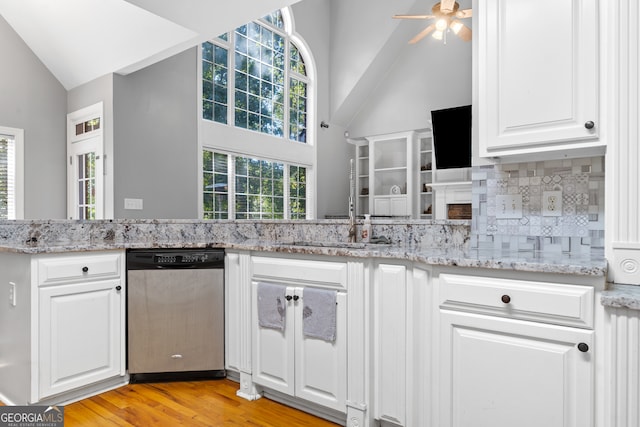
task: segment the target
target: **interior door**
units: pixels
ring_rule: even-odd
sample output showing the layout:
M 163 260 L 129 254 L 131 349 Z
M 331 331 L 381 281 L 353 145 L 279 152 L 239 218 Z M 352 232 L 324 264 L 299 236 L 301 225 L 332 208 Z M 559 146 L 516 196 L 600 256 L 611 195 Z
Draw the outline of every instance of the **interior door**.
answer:
M 102 102 L 93 106 L 69 114 L 67 118 L 67 215 L 69 219 L 77 219 L 88 220 L 105 218 L 104 195 L 104 148 L 102 110 Z

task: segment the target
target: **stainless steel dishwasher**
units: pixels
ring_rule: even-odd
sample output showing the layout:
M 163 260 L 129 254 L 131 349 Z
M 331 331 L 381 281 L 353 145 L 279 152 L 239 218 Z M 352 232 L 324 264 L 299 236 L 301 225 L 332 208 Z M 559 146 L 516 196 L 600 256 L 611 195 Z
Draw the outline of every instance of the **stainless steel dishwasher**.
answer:
M 127 255 L 127 363 L 132 382 L 187 380 L 224 377 L 224 249 L 156 249 L 150 250 L 128 250 Z

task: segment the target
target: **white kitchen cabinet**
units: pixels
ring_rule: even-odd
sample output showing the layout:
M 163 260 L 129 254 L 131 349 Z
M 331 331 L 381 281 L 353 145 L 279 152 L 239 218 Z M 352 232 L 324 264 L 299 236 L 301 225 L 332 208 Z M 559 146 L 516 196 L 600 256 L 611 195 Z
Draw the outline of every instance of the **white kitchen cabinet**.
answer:
M 439 426 L 508 427 L 512 426 L 587 427 L 594 425 L 595 359 L 593 321 L 594 292 L 590 286 L 571 285 L 449 274 L 440 274 L 439 279 L 439 397 Z
M 253 336 L 252 379 L 255 384 L 344 413 L 346 412 L 347 380 L 347 296 L 346 292 L 347 274 L 347 263 L 298 259 L 287 259 L 264 257 L 253 257 L 252 298 L 253 310 Z M 303 332 L 303 291 L 306 286 L 313 286 L 338 290 L 337 302 L 336 337 L 334 343 L 319 339 L 306 337 Z M 260 327 L 258 323 L 257 288 L 259 281 L 287 285 L 286 293 L 287 297 L 284 331 Z
M 13 405 L 40 404 L 57 405 L 84 398 L 124 384 L 128 381 L 125 360 L 125 259 L 123 250 L 66 253 L 28 254 L 0 253 L 0 282 L 9 283 L 16 298 L 9 304 L 0 308 L 0 351 L 4 360 L 0 365 L 0 397 L 5 403 Z
M 75 389 L 93 383 L 123 374 L 123 317 L 124 299 L 122 282 L 117 279 L 102 281 L 43 287 L 39 289 L 40 313 L 39 319 L 40 329 L 39 358 L 39 399 Z
M 49 255 L 36 258 L 39 308 L 39 399 L 66 392 L 94 383 L 124 374 L 125 303 L 124 257 L 121 252 L 112 253 Z
M 372 400 L 374 411 L 374 418 L 384 425 L 421 426 L 426 427 L 431 425 L 431 408 L 424 402 L 430 402 L 431 379 L 430 375 L 431 363 L 431 310 L 432 290 L 428 271 L 411 264 L 380 262 L 375 264 L 374 279 L 372 295 L 373 374 Z
M 477 17 L 477 51 L 474 56 L 477 60 L 477 88 L 474 114 L 479 131 L 479 153 L 481 157 L 521 156 L 530 161 L 532 155 L 539 159 L 557 158 L 560 153 L 576 156 L 602 154 L 604 142 L 600 139 L 599 68 L 598 0 L 488 0 L 480 2 L 473 12 Z
M 346 408 L 346 294 L 339 291 L 337 299 L 337 329 L 335 342 L 329 342 L 319 339 L 305 337 L 303 333 L 303 287 L 287 287 L 287 294 L 293 298 L 287 302 L 286 324 L 283 332 L 275 329 L 257 327 L 255 333 L 254 383 L 343 412 Z M 254 289 L 257 295 L 257 283 Z

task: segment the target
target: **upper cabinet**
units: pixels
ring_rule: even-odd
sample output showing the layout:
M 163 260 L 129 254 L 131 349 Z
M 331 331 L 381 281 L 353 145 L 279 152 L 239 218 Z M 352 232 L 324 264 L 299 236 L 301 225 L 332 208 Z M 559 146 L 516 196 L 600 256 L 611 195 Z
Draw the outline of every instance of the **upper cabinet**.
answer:
M 542 159 L 573 153 L 580 156 L 602 154 L 604 143 L 600 137 L 599 99 L 598 0 L 486 0 L 479 3 L 473 12 L 477 14 L 477 69 L 476 110 L 480 157 L 524 156 Z

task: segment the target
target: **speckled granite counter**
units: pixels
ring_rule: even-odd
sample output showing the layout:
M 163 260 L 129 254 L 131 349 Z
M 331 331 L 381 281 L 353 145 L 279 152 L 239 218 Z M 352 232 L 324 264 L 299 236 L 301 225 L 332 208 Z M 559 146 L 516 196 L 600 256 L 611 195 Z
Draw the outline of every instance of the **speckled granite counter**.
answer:
M 211 221 L 189 220 L 110 220 L 88 221 L 48 220 L 0 221 L 0 250 L 32 254 L 77 251 L 137 248 L 216 247 L 273 252 L 336 256 L 392 258 L 421 262 L 432 265 L 470 267 L 519 271 L 598 276 L 606 276 L 607 263 L 602 254 L 569 255 L 560 253 L 521 252 L 517 253 L 486 253 L 468 249 L 470 229 L 469 221 L 407 221 L 377 220 L 373 222 L 373 236 L 384 236 L 390 240 L 390 245 L 350 245 L 345 243 L 348 232 L 348 222 L 344 220 L 300 221 Z M 312 243 L 326 243 L 322 245 L 309 245 Z
M 617 308 L 624 308 L 636 310 L 640 310 L 640 286 L 636 285 L 617 285 L 612 285 L 605 291 L 601 294 L 601 303 L 605 306 Z

